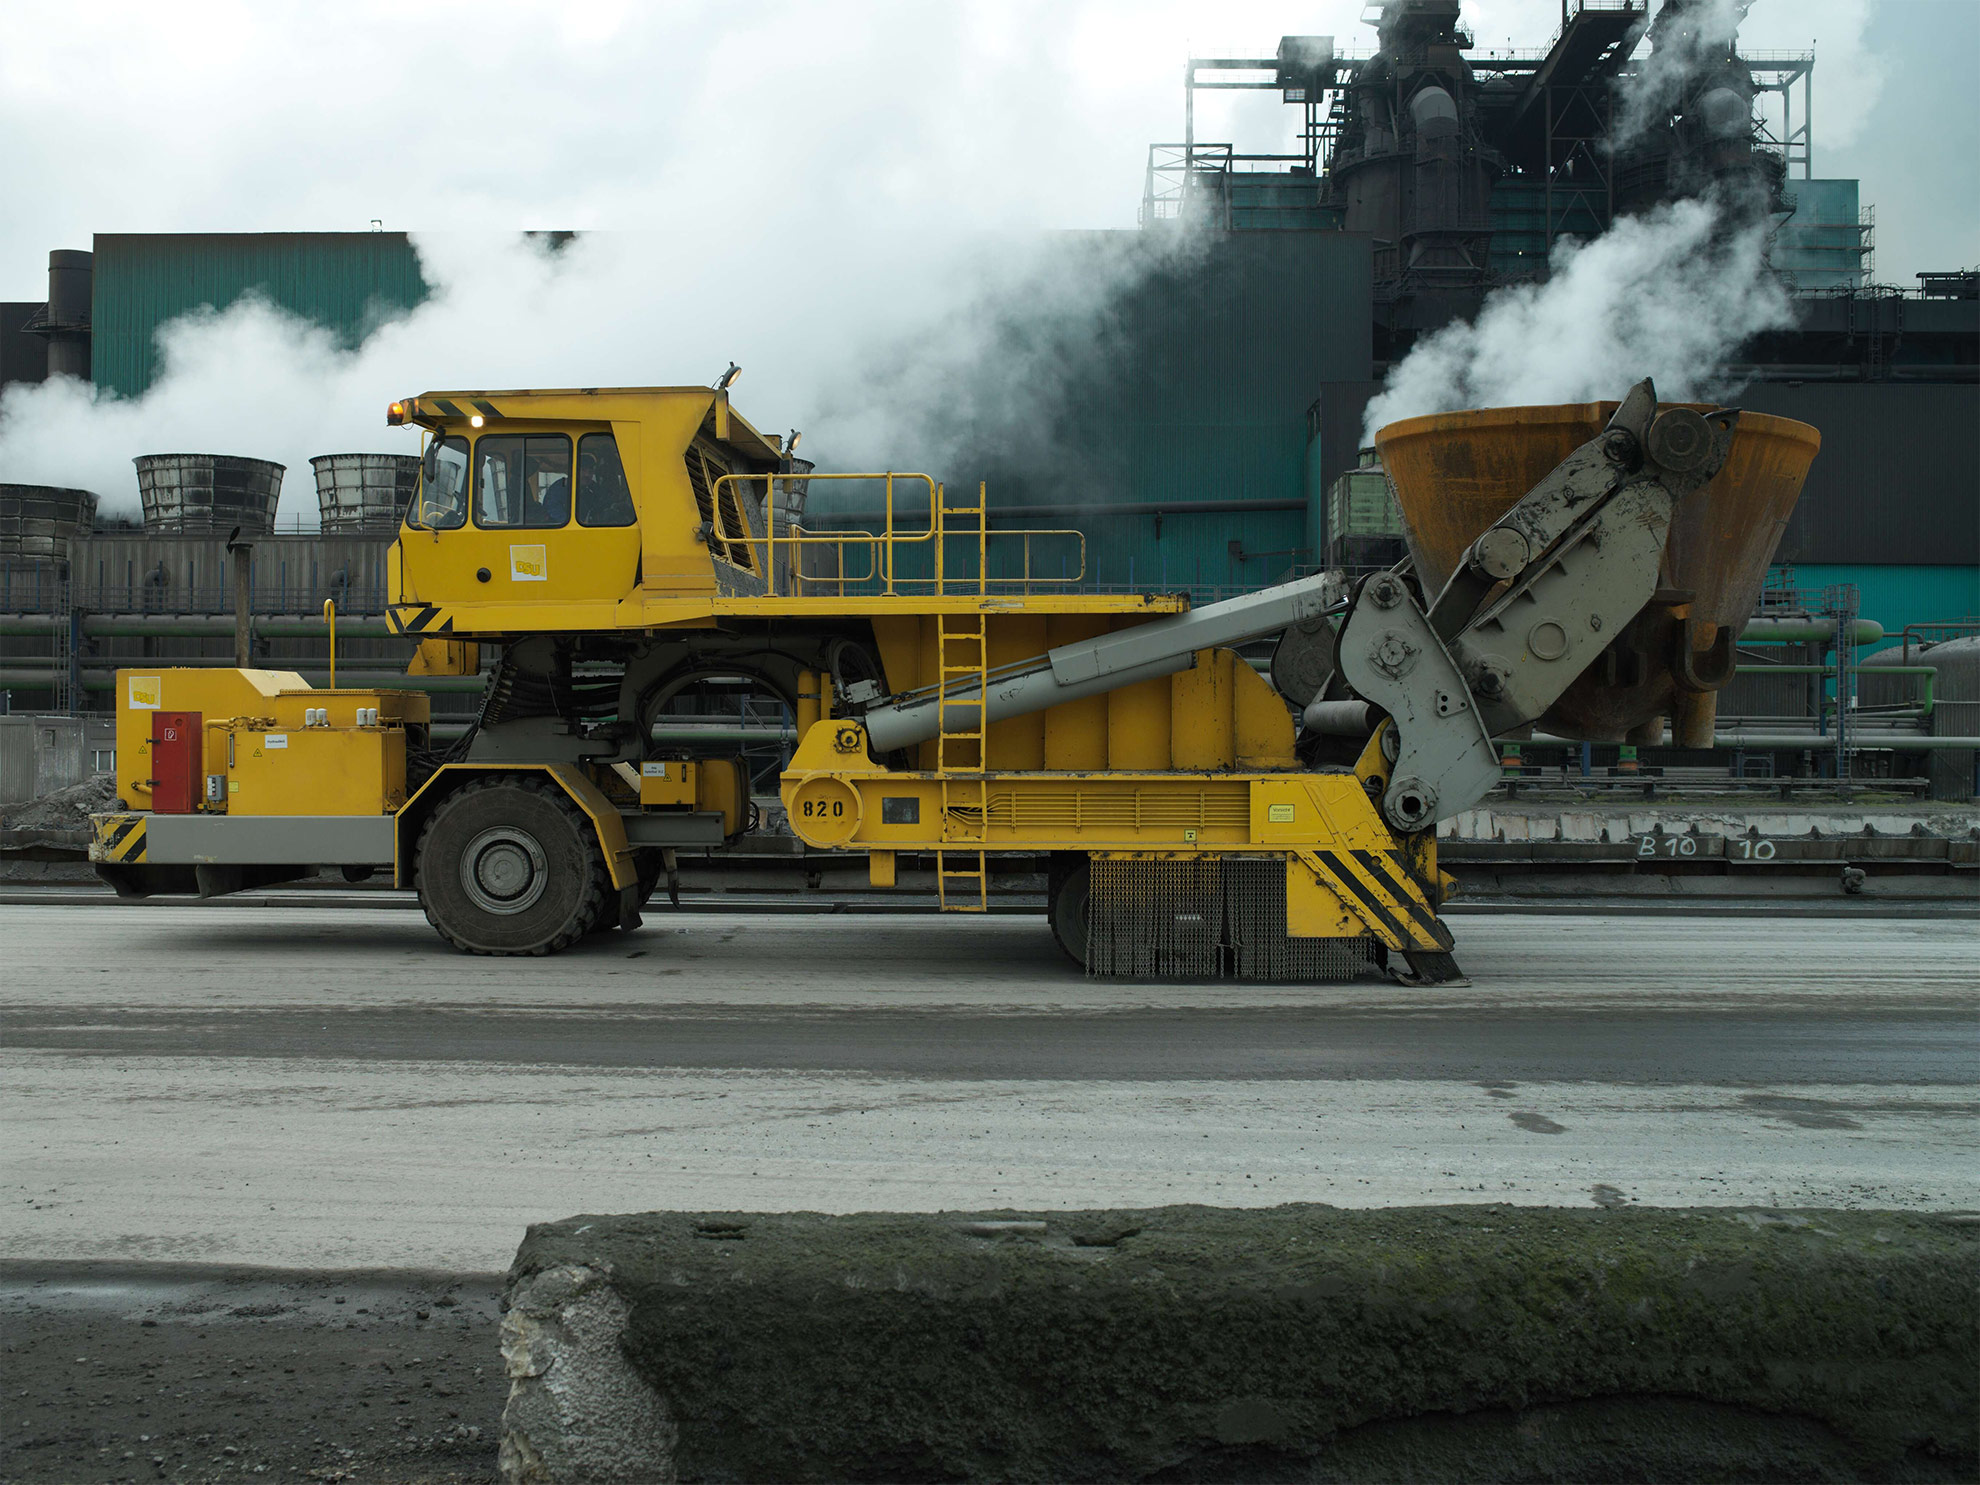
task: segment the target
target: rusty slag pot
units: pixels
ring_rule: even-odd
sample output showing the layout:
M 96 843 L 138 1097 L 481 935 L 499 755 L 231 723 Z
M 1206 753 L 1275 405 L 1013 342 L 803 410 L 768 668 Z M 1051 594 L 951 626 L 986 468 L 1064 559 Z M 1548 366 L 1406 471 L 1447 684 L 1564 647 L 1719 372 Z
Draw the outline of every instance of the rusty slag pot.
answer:
M 1589 741 L 1658 744 L 1668 716 L 1676 746 L 1708 749 L 1712 745 L 1717 693 L 1733 676 L 1736 639 L 1756 606 L 1762 584 L 1821 440 L 1807 423 L 1743 411 L 1727 462 L 1714 479 L 1678 504 L 1653 600 L 1534 726 L 1546 733 Z M 1470 543 L 1576 448 L 1599 433 L 1620 404 L 1610 401 L 1571 405 L 1499 408 L 1416 417 L 1387 425 L 1376 433 L 1376 447 L 1398 497 L 1409 549 L 1427 595 L 1439 592 Z M 1661 404 L 1710 411 L 1710 404 Z

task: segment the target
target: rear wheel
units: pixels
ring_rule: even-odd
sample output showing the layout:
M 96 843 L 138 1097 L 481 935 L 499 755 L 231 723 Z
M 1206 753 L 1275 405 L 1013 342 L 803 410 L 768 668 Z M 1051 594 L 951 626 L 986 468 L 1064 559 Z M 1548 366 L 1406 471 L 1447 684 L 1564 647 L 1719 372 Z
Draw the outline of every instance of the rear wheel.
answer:
M 1054 938 L 1063 952 L 1083 968 L 1087 962 L 1089 905 L 1091 873 L 1088 858 L 1081 856 L 1063 866 L 1056 859 L 1049 883 L 1048 916 Z
M 602 855 L 590 824 L 560 791 L 536 778 L 498 775 L 472 781 L 443 801 L 420 833 L 414 880 L 427 919 L 442 936 L 464 952 L 494 955 L 540 955 L 558 951 L 578 939 L 600 918 L 609 885 Z

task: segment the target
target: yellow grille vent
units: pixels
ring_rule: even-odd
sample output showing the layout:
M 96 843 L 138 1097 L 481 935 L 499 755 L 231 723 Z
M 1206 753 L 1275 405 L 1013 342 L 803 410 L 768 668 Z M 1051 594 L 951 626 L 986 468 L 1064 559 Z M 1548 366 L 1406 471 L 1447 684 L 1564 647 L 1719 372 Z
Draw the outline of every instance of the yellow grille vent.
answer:
M 1169 788 L 1147 791 L 1122 789 L 1049 791 L 1035 787 L 1021 792 L 993 792 L 988 800 L 987 823 L 994 828 L 1029 831 L 1098 829 L 1111 830 L 1198 828 L 1247 830 L 1250 818 L 1250 792 L 1247 783 L 1184 792 Z

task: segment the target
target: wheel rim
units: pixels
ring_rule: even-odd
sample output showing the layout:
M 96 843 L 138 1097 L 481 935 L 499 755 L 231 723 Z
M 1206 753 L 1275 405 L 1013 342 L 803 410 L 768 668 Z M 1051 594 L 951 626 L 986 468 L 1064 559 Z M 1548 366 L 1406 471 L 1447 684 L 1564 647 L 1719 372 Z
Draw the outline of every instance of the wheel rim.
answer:
M 463 889 L 472 902 L 484 912 L 504 916 L 525 912 L 542 898 L 547 886 L 547 860 L 541 844 L 529 832 L 509 824 L 485 830 L 471 840 L 461 856 L 460 877 Z

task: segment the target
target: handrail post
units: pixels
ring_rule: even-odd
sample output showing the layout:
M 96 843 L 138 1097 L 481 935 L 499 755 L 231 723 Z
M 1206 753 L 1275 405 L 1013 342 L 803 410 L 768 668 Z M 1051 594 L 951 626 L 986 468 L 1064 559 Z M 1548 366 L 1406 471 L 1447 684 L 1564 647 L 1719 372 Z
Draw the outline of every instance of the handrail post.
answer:
M 336 607 L 334 599 L 325 599 L 323 613 L 328 629 L 329 664 L 329 689 L 336 690 L 336 648 L 335 629 Z
M 766 568 L 767 591 L 771 597 L 779 596 L 775 568 L 776 546 L 776 517 L 777 509 L 776 490 L 777 472 L 765 473 L 765 531 L 764 548 Z

